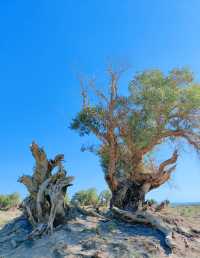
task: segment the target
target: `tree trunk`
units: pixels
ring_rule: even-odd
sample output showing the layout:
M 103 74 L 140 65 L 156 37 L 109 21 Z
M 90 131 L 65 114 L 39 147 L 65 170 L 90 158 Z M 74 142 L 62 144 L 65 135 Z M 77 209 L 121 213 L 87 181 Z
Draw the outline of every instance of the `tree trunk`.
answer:
M 175 170 L 176 166 L 175 164 L 178 157 L 177 150 L 175 150 L 171 157 L 160 164 L 158 168 L 154 167 L 154 171 L 148 171 L 142 170 L 144 164 L 140 163 L 135 167 L 137 168 L 133 174 L 131 178 L 130 177 L 121 181 L 117 181 L 117 186 L 113 191 L 111 188 L 112 196 L 110 207 L 114 206 L 124 210 L 136 211 L 141 208 L 145 201 L 145 195 L 151 190 L 157 188 L 163 184 L 170 179 L 171 173 Z M 121 180 L 121 178 L 118 179 Z
M 66 193 L 67 187 L 71 186 L 71 183 L 74 177 L 67 176 L 64 168 L 62 162 L 64 158 L 63 154 L 56 155 L 54 159 L 47 159 L 45 151 L 33 142 L 31 146 L 31 151 L 36 163 L 32 176 L 26 175 L 21 176 L 18 181 L 24 184 L 29 192 L 29 196 L 23 201 L 22 206 L 24 213 L 27 217 L 31 223 L 34 229 L 31 236 L 39 235 L 45 232 L 52 232 L 53 226 L 61 223 L 65 217 L 65 213 L 66 211 L 65 207 L 64 200 Z M 57 172 L 52 173 L 57 166 Z
M 111 207 L 114 206 L 124 210 L 128 210 L 135 211 L 141 208 L 145 200 L 145 196 L 146 192 L 145 188 L 145 184 L 141 185 L 138 185 L 134 182 L 124 182 L 123 184 L 122 182 L 112 194 L 111 205 Z

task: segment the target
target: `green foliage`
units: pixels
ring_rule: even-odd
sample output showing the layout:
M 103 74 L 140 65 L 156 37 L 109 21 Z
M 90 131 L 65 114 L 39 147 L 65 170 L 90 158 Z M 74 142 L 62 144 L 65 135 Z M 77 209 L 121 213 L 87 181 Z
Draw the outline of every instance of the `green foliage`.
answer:
M 86 190 L 82 190 L 75 193 L 72 198 L 71 201 L 72 204 L 77 204 L 83 206 L 97 206 L 108 207 L 112 196 L 110 191 L 108 190 L 101 191 L 99 195 L 98 196 L 96 189 L 94 188 L 90 188 Z
M 76 118 L 74 119 L 73 120 L 71 124 L 71 129 L 76 130 L 79 132 L 80 136 L 89 135 L 92 131 L 93 133 L 98 132 L 96 133 L 100 132 L 103 133 L 105 130 L 105 125 L 104 121 L 105 111 L 103 108 L 103 107 L 96 106 L 94 107 L 88 107 L 79 112 Z
M 133 112 L 130 119 L 130 123 L 135 140 L 138 147 L 141 148 L 147 147 L 151 142 L 153 137 L 157 136 L 164 140 L 165 130 L 192 130 L 195 126 L 191 118 L 192 115 L 200 109 L 200 86 L 193 82 L 193 75 L 189 70 L 185 69 L 180 70 L 174 69 L 166 76 L 161 72 L 159 70 L 147 71 L 137 74 L 130 84 L 129 88 L 131 93 L 130 100 L 134 106 Z
M 157 204 L 157 201 L 155 199 L 151 198 L 152 199 L 148 199 L 147 202 L 150 206 L 153 205 Z
M 114 137 L 115 143 L 115 152 L 118 153 L 115 164 L 115 178 L 130 178 L 130 174 L 136 171 L 144 171 L 147 167 L 143 158 L 155 149 L 155 147 L 169 139 L 174 143 L 176 139 L 184 139 L 198 151 L 200 151 L 200 85 L 195 82 L 192 73 L 187 69 L 174 69 L 166 75 L 159 70 L 149 70 L 136 74 L 129 84 L 129 95 L 125 97 L 118 94 L 117 89 L 118 86 L 116 81 L 115 89 L 116 93 L 114 98 L 112 98 L 112 92 L 109 97 L 102 94 L 97 94 L 105 97 L 100 99 L 100 103 L 85 107 L 80 111 L 72 122 L 71 128 L 75 130 L 82 136 L 92 133 L 99 139 L 101 144 L 96 152 L 100 157 L 101 163 L 106 176 L 109 167 L 111 143 Z M 114 75 L 112 74 L 110 80 L 112 81 Z
M 98 197 L 97 192 L 95 188 L 90 188 L 90 189 L 78 191 L 79 192 L 75 193 L 71 200 L 72 205 L 73 204 L 77 204 L 83 206 L 87 206 L 91 205 L 93 206 L 97 205 L 98 201 Z
M 0 209 L 5 209 L 5 210 L 10 208 L 15 207 L 20 203 L 20 198 L 21 200 L 19 193 L 16 192 L 8 195 L 0 195 Z

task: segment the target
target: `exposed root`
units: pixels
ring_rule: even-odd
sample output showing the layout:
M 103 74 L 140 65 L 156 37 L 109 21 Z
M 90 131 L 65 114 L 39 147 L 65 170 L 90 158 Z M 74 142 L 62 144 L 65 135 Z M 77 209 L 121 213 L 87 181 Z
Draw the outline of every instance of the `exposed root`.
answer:
M 138 223 L 149 224 L 159 230 L 164 236 L 165 242 L 168 247 L 172 250 L 175 248 L 175 244 L 173 242 L 173 232 L 170 227 L 159 218 L 153 214 L 149 212 L 145 211 L 138 211 L 134 213 L 128 212 L 130 211 L 125 211 L 115 207 L 114 208 L 113 206 L 112 211 L 116 217 L 126 222 L 133 223 Z
M 110 220 L 109 219 L 95 211 L 93 208 L 88 208 L 84 207 L 76 206 L 76 209 L 81 213 L 84 215 L 89 216 L 97 217 L 106 221 Z
M 33 239 L 37 237 L 39 237 L 44 234 L 44 233 L 47 229 L 47 224 L 38 224 L 36 228 L 28 235 L 28 239 Z
M 53 225 L 51 221 L 50 220 L 48 224 L 42 223 L 37 225 L 35 229 L 28 235 L 28 239 L 33 239 L 41 237 L 41 236 L 46 234 L 47 235 L 52 234 L 53 230 Z

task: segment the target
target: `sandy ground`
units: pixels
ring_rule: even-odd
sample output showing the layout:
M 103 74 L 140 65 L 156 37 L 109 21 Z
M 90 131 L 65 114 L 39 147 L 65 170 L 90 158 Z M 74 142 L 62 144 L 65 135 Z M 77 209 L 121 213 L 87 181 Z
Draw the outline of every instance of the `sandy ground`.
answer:
M 5 224 L 17 217 L 21 215 L 21 212 L 17 209 L 12 209 L 8 211 L 1 211 L 0 209 L 0 228 L 2 228 L 4 224 Z
M 166 257 L 175 258 L 200 258 L 200 236 L 195 238 L 186 237 L 189 247 L 185 247 L 184 238 L 178 236 L 175 240 L 177 248 L 172 254 L 166 246 L 162 234 L 149 226 L 119 222 L 118 220 L 104 221 L 100 218 L 78 214 L 75 218 L 67 222 L 62 226 L 57 227 L 52 235 L 43 237 L 36 240 L 24 240 L 30 232 L 30 228 L 24 218 L 20 217 L 14 221 L 8 224 L 0 230 L 0 257 L 7 258 L 75 258 L 79 257 L 86 258 L 162 258 Z M 176 217 L 181 215 L 183 225 L 195 227 L 196 229 L 200 227 L 200 208 L 183 207 L 177 209 L 171 208 L 166 211 L 172 217 Z M 20 215 L 19 211 L 0 212 L 0 221 L 6 221 Z

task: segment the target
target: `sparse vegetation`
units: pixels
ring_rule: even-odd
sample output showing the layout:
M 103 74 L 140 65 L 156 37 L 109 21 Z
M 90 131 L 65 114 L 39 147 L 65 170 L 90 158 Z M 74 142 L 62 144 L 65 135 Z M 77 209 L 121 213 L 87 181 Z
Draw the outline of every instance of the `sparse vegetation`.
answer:
M 96 206 L 98 203 L 98 197 L 97 190 L 94 188 L 89 188 L 91 189 L 83 190 L 79 191 L 75 193 L 71 200 L 71 203 L 76 205 L 85 206 Z
M 98 196 L 97 190 L 94 188 L 88 188 L 90 189 L 82 190 L 81 190 L 77 192 L 72 196 L 71 203 L 73 205 L 87 206 L 100 207 L 108 208 L 111 198 L 111 192 L 108 190 L 101 191 L 99 195 Z
M 170 209 L 179 215 L 184 217 L 191 218 L 200 217 L 200 206 L 198 205 L 179 205 L 181 206 L 171 207 Z
M 19 193 L 16 192 L 11 194 L 6 195 L 2 195 L 1 193 L 0 198 L 0 210 L 7 210 L 11 208 L 17 207 L 19 204 L 21 200 Z
M 156 205 L 157 203 L 158 202 L 154 199 L 153 198 L 149 199 L 146 201 L 148 205 L 153 206 L 151 205 Z

